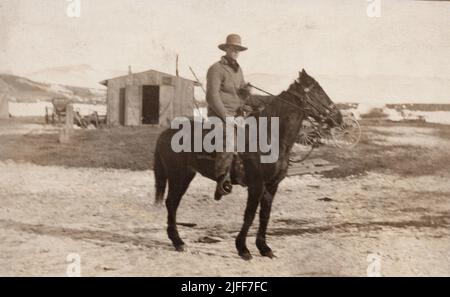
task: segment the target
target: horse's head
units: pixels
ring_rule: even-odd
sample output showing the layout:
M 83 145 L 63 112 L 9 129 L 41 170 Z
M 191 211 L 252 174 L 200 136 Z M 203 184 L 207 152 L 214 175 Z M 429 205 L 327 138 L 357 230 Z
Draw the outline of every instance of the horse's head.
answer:
M 322 88 L 318 82 L 312 77 L 308 75 L 304 69 L 299 73 L 299 78 L 291 85 L 288 91 L 290 93 L 301 99 L 305 110 L 305 115 L 311 117 L 320 122 L 326 122 L 331 127 L 337 126 L 342 124 L 342 116 L 339 110 Z

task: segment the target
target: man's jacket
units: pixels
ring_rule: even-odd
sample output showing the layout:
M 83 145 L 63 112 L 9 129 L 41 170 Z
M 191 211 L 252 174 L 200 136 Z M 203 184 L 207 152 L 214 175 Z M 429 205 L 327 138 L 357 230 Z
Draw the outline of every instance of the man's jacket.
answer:
M 208 104 L 208 116 L 217 116 L 225 120 L 225 117 L 235 116 L 237 111 L 244 103 L 239 94 L 240 90 L 246 86 L 241 68 L 239 67 L 237 73 L 233 70 L 226 59 L 223 56 L 220 61 L 212 65 L 209 69 L 207 75 L 207 89 L 206 100 Z

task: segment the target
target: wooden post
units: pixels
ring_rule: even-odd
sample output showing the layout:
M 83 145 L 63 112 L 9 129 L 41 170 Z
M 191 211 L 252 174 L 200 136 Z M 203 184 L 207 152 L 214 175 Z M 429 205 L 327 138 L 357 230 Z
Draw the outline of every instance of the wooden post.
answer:
M 9 113 L 9 104 L 8 99 L 5 94 L 0 94 L 0 119 L 8 119 L 10 114 Z
M 176 58 L 176 76 L 179 77 L 179 69 L 178 64 L 179 60 L 179 56 L 177 53 Z
M 73 124 L 74 116 L 73 105 L 69 103 L 66 107 L 66 112 L 65 123 L 63 127 L 61 128 L 59 138 L 59 142 L 62 143 L 69 143 L 70 141 L 71 134 L 73 133 Z

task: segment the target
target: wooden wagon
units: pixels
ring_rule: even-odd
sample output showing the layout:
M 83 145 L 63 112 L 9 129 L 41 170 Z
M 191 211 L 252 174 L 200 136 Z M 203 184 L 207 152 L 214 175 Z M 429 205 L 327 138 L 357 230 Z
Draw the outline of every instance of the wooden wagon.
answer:
M 72 103 L 69 99 L 65 98 L 54 98 L 52 101 L 52 107 L 46 107 L 45 114 L 45 120 L 46 124 L 60 124 L 65 122 L 67 111 L 67 106 Z M 75 110 L 73 116 L 73 120 L 76 125 L 83 128 L 88 128 L 89 125 L 94 125 L 92 126 L 98 127 L 103 124 L 106 124 L 106 116 L 99 116 L 95 110 L 92 114 L 86 116 L 82 116 L 79 110 Z
M 46 107 L 45 110 L 45 120 L 46 124 L 53 123 L 51 124 L 59 123 L 63 123 L 65 119 L 67 106 L 70 102 L 71 101 L 67 98 L 62 97 L 58 98 L 54 98 L 52 101 L 52 107 Z

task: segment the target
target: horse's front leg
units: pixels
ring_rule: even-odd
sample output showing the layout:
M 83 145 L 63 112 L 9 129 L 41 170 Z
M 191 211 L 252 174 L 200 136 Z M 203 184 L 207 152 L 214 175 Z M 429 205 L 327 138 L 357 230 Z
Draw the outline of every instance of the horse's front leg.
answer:
M 256 245 L 261 255 L 271 258 L 275 257 L 275 256 L 271 249 L 266 242 L 266 233 L 268 224 L 270 217 L 272 202 L 278 187 L 278 183 L 267 187 L 267 188 L 263 195 L 261 199 L 260 216 L 259 228 L 257 234 L 256 241 Z
M 239 254 L 244 260 L 250 260 L 252 257 L 250 252 L 246 246 L 246 239 L 249 229 L 253 222 L 259 202 L 264 192 L 264 186 L 261 178 L 255 178 L 248 186 L 248 198 L 244 216 L 244 222 L 240 232 L 236 239 L 236 247 Z

